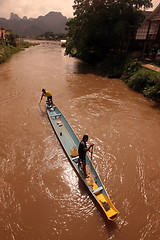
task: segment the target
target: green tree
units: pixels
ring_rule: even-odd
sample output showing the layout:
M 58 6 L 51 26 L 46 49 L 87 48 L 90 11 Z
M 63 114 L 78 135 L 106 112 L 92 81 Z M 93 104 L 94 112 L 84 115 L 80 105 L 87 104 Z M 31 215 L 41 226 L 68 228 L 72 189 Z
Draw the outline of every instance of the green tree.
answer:
M 127 52 L 128 48 L 128 44 L 130 40 L 134 35 L 136 29 L 144 18 L 142 8 L 148 8 L 152 6 L 152 0 L 75 0 L 73 8 L 74 8 L 74 18 L 70 20 L 67 24 L 68 30 L 68 39 L 67 44 L 66 53 L 73 55 L 85 61 L 90 62 L 98 62 L 102 60 L 108 54 L 111 49 L 115 51 L 119 50 Z
M 12 33 L 11 34 L 7 34 L 6 37 L 6 43 L 11 45 L 15 47 L 16 47 L 16 39 L 18 36 Z

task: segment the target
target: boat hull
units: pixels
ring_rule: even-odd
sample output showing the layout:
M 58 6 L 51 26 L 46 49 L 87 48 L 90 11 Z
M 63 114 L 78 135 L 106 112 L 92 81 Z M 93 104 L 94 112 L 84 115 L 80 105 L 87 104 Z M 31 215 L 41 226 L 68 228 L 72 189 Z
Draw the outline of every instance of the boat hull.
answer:
M 78 175 L 82 180 L 92 195 L 102 208 L 108 219 L 112 221 L 116 219 L 116 218 L 119 214 L 119 212 L 112 203 L 103 185 L 101 180 L 87 154 L 86 157 L 86 167 L 88 178 L 86 178 L 81 168 L 78 164 L 78 151 L 79 141 L 77 137 L 69 124 L 64 116 L 56 106 L 54 105 L 51 107 L 46 104 L 46 108 L 48 117 L 53 128 L 70 162 Z

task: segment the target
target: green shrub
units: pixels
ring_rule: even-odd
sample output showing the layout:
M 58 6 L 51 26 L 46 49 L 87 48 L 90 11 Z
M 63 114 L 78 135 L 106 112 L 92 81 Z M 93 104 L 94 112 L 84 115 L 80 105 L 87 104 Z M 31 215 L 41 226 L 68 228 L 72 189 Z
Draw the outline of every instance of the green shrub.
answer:
M 145 89 L 148 78 L 148 75 L 146 74 L 146 70 L 142 69 L 139 70 L 129 78 L 128 79 L 128 86 L 134 90 L 138 92 L 139 92 L 143 93 L 144 87 Z
M 146 97 L 151 98 L 151 99 L 159 102 L 160 100 L 160 84 L 158 84 L 156 85 L 144 90 L 144 92 L 143 92 Z
M 141 68 L 133 75 L 128 79 L 128 86 L 134 90 L 138 92 L 143 93 L 145 96 L 157 101 L 159 101 L 160 99 L 160 74 L 154 71 L 148 69 L 142 68 Z
M 150 71 L 152 76 L 147 83 L 147 85 L 144 89 L 143 92 L 144 96 L 148 97 L 156 101 L 160 101 L 160 74 L 156 72 L 152 71 Z
M 133 75 L 141 68 L 141 64 L 139 63 L 135 60 L 128 60 L 128 61 L 125 66 L 124 72 L 122 76 L 122 79 L 126 82 L 128 82 L 129 78 Z
M 15 47 L 13 47 L 13 46 L 8 44 L 7 46 L 4 42 L 3 44 L 0 44 L 0 63 L 1 63 L 7 60 L 12 54 L 17 52 L 19 50 Z

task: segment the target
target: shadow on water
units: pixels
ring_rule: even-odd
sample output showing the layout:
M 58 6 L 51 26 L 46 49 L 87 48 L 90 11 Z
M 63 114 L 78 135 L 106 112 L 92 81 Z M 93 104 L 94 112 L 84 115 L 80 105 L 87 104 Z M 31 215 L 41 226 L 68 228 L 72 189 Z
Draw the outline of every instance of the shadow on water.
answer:
M 74 74 L 93 74 L 98 76 L 105 77 L 106 75 L 103 71 L 99 69 L 95 66 L 87 63 L 86 62 L 78 61 L 76 63 L 76 71 L 75 69 Z
M 112 221 L 108 220 L 108 219 L 103 211 L 97 202 L 95 202 L 95 204 L 97 208 L 98 211 L 99 209 L 99 212 L 104 221 L 106 229 L 111 237 L 113 235 L 115 234 L 115 230 L 116 232 L 119 228 L 117 222 L 116 224 L 116 220 L 114 221 Z
M 92 198 L 92 200 L 94 203 L 96 207 L 98 212 L 100 213 L 100 215 L 102 218 L 104 222 L 107 233 L 108 231 L 109 237 L 113 237 L 118 230 L 119 232 L 119 228 L 117 222 L 116 224 L 116 219 L 115 221 L 111 221 L 109 220 L 100 206 L 91 194 L 90 194 Z
M 87 188 L 81 179 L 78 177 L 79 179 L 78 182 L 78 186 L 80 191 L 82 195 L 88 195 L 88 189 Z M 76 175 L 78 176 L 78 174 Z
M 154 102 L 152 106 L 151 107 L 155 109 L 159 109 L 160 111 L 160 102 Z

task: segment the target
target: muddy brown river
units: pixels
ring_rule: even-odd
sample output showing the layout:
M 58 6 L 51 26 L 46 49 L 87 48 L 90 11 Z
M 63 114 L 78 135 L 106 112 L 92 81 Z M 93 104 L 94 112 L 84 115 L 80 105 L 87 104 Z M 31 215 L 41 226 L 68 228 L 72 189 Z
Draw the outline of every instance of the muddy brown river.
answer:
M 51 42 L 43 42 L 39 45 L 25 50 L 14 55 L 6 62 L 0 65 L 0 189 L 0 240 L 98 240 L 156 240 L 160 239 L 160 140 L 160 109 L 157 104 L 132 91 L 119 79 L 108 79 L 98 74 L 93 68 L 82 62 L 68 56 L 64 56 L 64 49 L 60 47 L 59 43 Z M 46 114 L 45 107 L 45 100 L 39 105 L 42 87 L 52 92 L 54 102 L 66 117 L 79 139 L 85 134 L 89 134 L 89 141 L 94 143 L 93 163 L 112 201 L 121 213 L 115 222 L 108 221 L 99 207 L 76 174 L 63 151 L 53 131 Z

